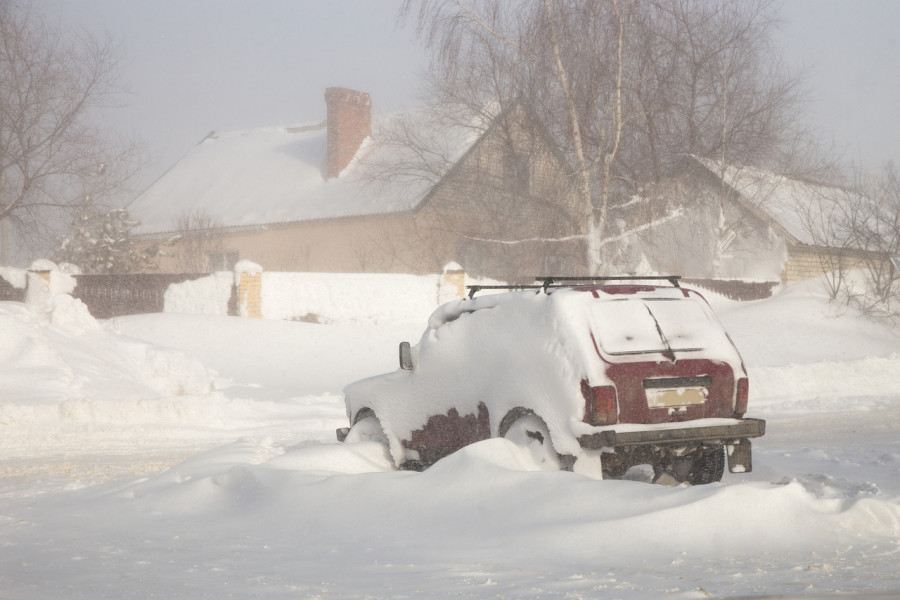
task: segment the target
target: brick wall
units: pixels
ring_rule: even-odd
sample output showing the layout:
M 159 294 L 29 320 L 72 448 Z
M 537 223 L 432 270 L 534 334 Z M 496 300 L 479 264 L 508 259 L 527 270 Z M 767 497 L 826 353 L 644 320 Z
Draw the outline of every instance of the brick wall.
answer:
M 337 177 L 353 158 L 363 140 L 371 134 L 371 102 L 369 94 L 344 88 L 333 87 L 326 90 L 325 97 L 327 108 L 327 132 L 328 178 Z
M 239 306 L 240 316 L 254 318 L 262 318 L 262 277 L 260 273 L 250 273 L 244 272 L 240 273 L 239 296 Z
M 866 266 L 865 258 L 861 253 L 850 250 L 829 249 L 795 245 L 789 247 L 782 275 L 782 283 L 790 283 L 815 278 L 826 272 L 850 269 L 862 268 Z

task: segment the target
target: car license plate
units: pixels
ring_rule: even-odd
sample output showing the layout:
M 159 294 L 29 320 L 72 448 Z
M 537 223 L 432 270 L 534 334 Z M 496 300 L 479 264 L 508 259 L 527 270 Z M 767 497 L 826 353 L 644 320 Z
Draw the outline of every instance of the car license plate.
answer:
M 708 389 L 699 387 L 692 387 L 688 388 L 654 388 L 646 389 L 647 400 L 649 408 L 663 408 L 679 406 L 702 404 L 706 401 L 708 394 Z

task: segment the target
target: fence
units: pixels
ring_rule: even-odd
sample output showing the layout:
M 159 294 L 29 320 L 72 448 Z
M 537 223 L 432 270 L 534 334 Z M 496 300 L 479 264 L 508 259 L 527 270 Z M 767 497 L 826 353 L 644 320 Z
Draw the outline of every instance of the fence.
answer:
M 26 291 L 24 288 L 18 288 L 0 276 L 0 301 L 5 301 L 24 302 Z
M 751 281 L 707 279 L 686 278 L 681 281 L 688 286 L 700 287 L 720 294 L 730 299 L 744 301 L 764 299 L 772 296 L 774 288 L 778 286 L 779 282 L 773 281 L 755 282 Z
M 107 318 L 135 314 L 164 312 L 165 307 L 165 293 L 170 285 L 205 277 L 207 274 L 146 274 L 86 275 L 75 275 L 77 285 L 72 295 L 85 303 L 94 318 Z
M 94 317 L 102 319 L 134 314 L 176 312 L 238 315 L 252 317 L 338 322 L 400 318 L 404 316 L 427 315 L 441 303 L 463 296 L 466 277 L 462 271 L 448 271 L 441 275 L 298 273 L 240 273 L 235 286 L 234 273 L 75 275 L 76 285 L 72 295 L 83 302 Z M 683 284 L 710 290 L 735 300 L 754 300 L 770 297 L 779 282 L 750 282 L 746 281 L 685 278 Z M 25 301 L 28 290 L 15 286 L 0 276 L 0 300 Z

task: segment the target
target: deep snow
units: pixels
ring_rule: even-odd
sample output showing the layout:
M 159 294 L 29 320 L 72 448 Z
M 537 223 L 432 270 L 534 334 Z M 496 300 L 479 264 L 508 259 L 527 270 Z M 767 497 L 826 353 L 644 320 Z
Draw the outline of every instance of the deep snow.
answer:
M 815 283 L 785 289 L 770 300 L 747 303 L 712 300 L 747 364 L 751 380 L 751 415 L 768 419 L 768 434 L 754 443 L 754 471 L 708 486 L 667 488 L 647 484 L 641 471 L 626 481 L 596 481 L 573 473 L 541 472 L 510 442 L 492 439 L 466 448 L 423 473 L 394 472 L 383 450 L 373 443 L 337 444 L 333 429 L 346 424 L 340 389 L 354 379 L 395 369 L 397 342 L 418 339 L 426 323 L 397 321 L 330 325 L 181 314 L 141 315 L 94 323 L 71 304 L 48 320 L 17 304 L 0 304 L 0 598 L 374 598 L 391 597 L 536 598 L 690 598 L 847 592 L 900 594 L 896 563 L 900 558 L 900 339 L 896 332 L 825 303 Z

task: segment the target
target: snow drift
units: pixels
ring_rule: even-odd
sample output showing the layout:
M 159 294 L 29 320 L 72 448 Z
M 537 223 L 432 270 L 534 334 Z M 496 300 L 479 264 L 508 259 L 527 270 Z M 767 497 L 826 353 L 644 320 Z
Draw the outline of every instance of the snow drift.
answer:
M 768 420 L 768 433 L 754 444 L 754 473 L 726 476 L 719 485 L 668 488 L 650 485 L 639 471 L 624 481 L 596 481 L 573 473 L 539 472 L 528 456 L 506 440 L 491 439 L 466 448 L 421 473 L 395 472 L 380 444 L 336 444 L 333 428 L 347 424 L 339 391 L 349 381 L 395 368 L 397 342 L 422 334 L 424 321 L 329 325 L 176 314 L 142 315 L 98 323 L 78 317 L 66 326 L 12 303 L 0 306 L 0 591 L 10 598 L 181 598 L 552 597 L 679 598 L 898 592 L 896 569 L 900 535 L 900 340 L 895 333 L 845 310 L 835 315 L 813 287 L 795 287 L 763 302 L 712 301 L 745 360 L 751 379 L 751 411 Z

